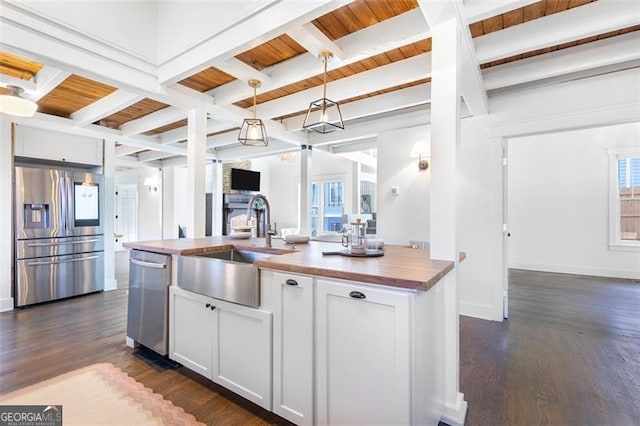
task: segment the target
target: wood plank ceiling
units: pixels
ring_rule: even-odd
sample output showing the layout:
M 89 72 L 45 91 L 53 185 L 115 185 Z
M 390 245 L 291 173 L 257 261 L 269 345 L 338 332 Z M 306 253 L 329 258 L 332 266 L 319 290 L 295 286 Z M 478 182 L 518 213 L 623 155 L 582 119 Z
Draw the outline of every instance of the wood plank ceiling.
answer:
M 418 7 L 417 0 L 356 0 L 310 22 L 330 40 L 334 41 L 412 10 Z M 118 88 L 77 75 L 71 75 L 38 101 L 39 112 L 69 118 L 73 113 L 114 92 Z M 527 6 L 471 24 L 470 31 L 473 38 L 478 37 L 591 3 L 596 0 L 542 0 Z M 308 52 L 289 35 L 282 34 L 266 42 L 235 55 L 235 59 L 260 71 L 283 63 Z M 328 81 L 335 81 L 431 51 L 431 39 L 427 38 L 358 61 L 332 70 L 328 72 Z M 110 128 L 118 128 L 124 124 L 168 107 L 165 103 L 146 98 L 99 120 L 97 124 Z M 206 92 L 233 82 L 235 77 L 215 67 L 209 67 L 204 70 L 181 80 L 179 84 L 199 92 Z M 634 31 L 640 30 L 639 25 L 608 33 L 532 51 L 480 65 L 484 69 Z M 16 78 L 28 80 L 43 68 L 43 64 L 0 51 L 0 73 Z M 318 73 L 311 77 L 257 95 L 258 105 L 322 85 L 322 63 L 318 59 Z M 429 79 L 423 78 L 412 82 L 385 88 L 340 101 L 347 103 L 427 83 Z M 147 136 L 154 136 L 186 125 L 186 118 L 143 132 Z M 300 105 L 288 114 L 277 117 L 265 117 L 281 120 L 303 113 L 306 105 Z M 233 103 L 240 108 L 249 108 L 253 101 L 252 96 Z

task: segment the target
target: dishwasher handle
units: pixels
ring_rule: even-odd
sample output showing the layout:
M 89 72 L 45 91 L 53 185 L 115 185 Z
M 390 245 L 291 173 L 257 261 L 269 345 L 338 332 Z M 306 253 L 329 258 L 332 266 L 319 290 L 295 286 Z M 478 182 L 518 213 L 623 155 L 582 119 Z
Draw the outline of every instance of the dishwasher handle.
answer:
M 166 269 L 167 266 L 166 263 L 158 263 L 142 261 L 137 259 L 131 258 L 130 257 L 130 262 L 134 264 L 139 266 L 152 268 L 159 269 Z

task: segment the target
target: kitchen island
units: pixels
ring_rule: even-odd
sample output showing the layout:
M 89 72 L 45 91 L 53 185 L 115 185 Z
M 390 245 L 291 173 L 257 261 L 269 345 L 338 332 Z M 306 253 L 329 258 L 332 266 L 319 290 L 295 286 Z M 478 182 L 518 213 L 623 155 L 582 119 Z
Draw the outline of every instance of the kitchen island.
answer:
M 125 247 L 171 255 L 176 265 L 178 257 L 232 249 L 246 249 L 274 254 L 254 261 L 260 272 L 260 307 L 254 308 L 231 303 L 181 288 L 175 266 L 170 291 L 170 357 L 192 370 L 297 424 L 437 424 L 445 410 L 445 340 L 458 337 L 445 335 L 445 312 L 456 307 L 446 306 L 445 290 L 455 263 L 448 261 L 431 259 L 428 251 L 399 246 L 384 246 L 384 256 L 375 258 L 355 258 L 339 256 L 323 256 L 322 252 L 340 249 L 340 244 L 320 242 L 291 246 L 275 239 L 273 248 L 265 248 L 263 239 L 235 240 L 224 237 L 199 238 L 126 243 Z

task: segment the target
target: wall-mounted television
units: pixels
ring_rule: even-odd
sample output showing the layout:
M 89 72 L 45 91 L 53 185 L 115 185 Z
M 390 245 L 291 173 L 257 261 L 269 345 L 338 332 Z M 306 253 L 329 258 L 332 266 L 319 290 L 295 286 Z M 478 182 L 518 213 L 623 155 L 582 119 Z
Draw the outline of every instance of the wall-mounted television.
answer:
M 248 170 L 232 168 L 231 171 L 231 190 L 248 191 L 260 191 L 260 172 Z

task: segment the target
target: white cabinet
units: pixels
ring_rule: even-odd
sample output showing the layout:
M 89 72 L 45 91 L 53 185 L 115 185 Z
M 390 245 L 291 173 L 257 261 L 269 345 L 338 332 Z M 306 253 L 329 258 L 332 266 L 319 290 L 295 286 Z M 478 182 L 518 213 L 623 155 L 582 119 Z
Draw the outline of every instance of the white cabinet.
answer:
M 271 410 L 271 313 L 218 300 L 170 286 L 170 358 L 179 362 L 188 368 L 231 390 L 266 409 Z
M 84 136 L 66 134 L 42 129 L 20 126 L 16 126 L 14 155 L 24 157 L 58 161 L 64 162 L 102 166 L 103 158 L 103 140 Z
M 211 310 L 211 298 L 184 291 L 172 286 L 170 290 L 170 315 L 169 348 L 170 358 L 182 364 L 186 367 L 208 378 L 212 377 L 212 358 L 213 332 L 217 327 L 216 321 L 217 317 Z
M 216 302 L 218 319 L 217 323 L 218 327 L 214 332 L 213 363 L 213 373 L 212 380 L 268 410 L 271 410 L 271 313 L 261 310 L 253 309 L 233 304 Z
M 314 311 L 314 282 L 312 277 L 268 271 L 262 271 L 262 284 L 269 287 L 275 294 L 273 305 L 274 318 L 273 349 L 273 412 L 296 424 L 313 424 L 313 379 L 314 365 L 313 361 Z
M 411 330 L 410 315 L 411 293 L 329 280 L 317 279 L 316 322 L 317 341 L 316 354 L 317 424 L 411 424 Z

